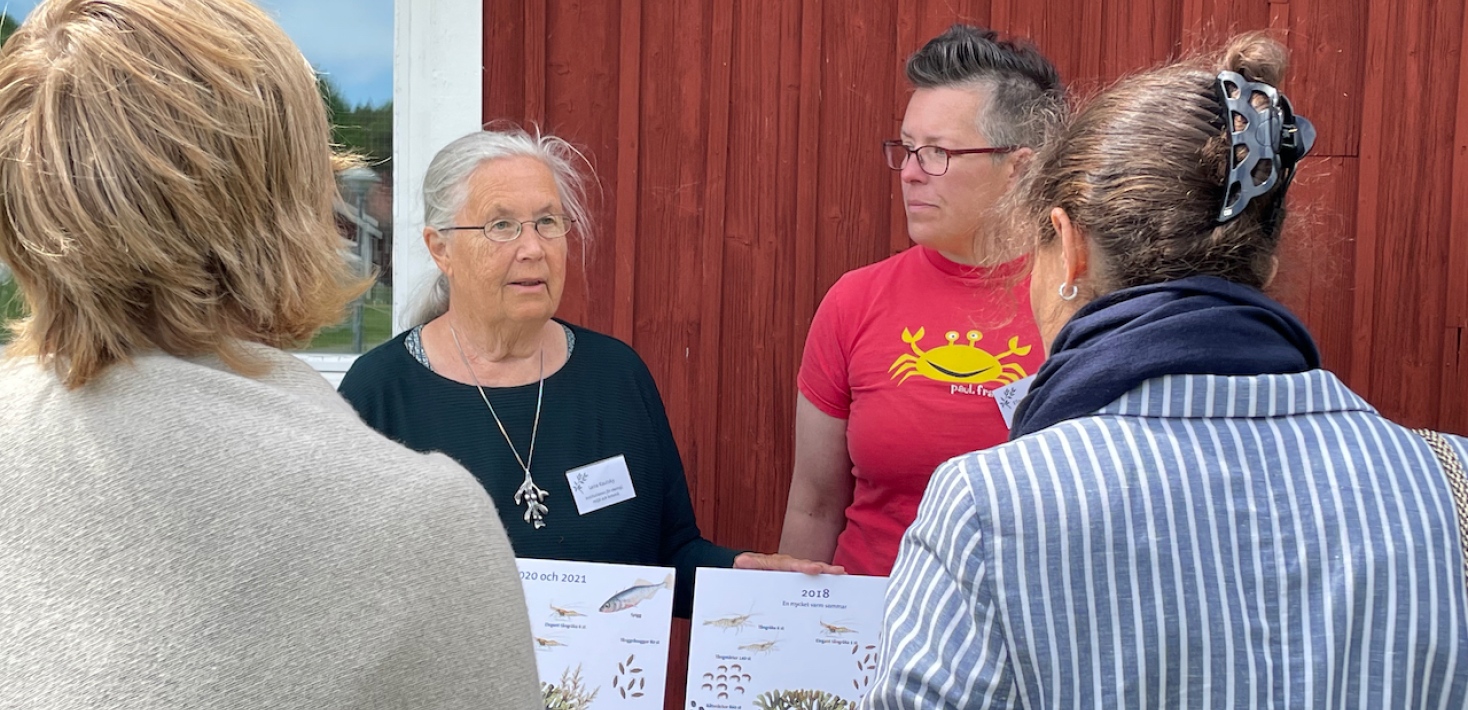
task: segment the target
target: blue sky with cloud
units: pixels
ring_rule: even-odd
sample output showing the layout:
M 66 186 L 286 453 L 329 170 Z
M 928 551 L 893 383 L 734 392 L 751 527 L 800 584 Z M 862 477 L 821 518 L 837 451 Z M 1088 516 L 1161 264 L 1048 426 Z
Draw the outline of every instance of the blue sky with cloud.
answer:
M 393 0 L 255 0 L 257 4 L 269 12 L 295 41 L 315 68 L 330 76 L 350 103 L 382 103 L 392 99 Z M 24 17 L 38 4 L 39 0 L 0 0 L 8 15 L 18 20 Z

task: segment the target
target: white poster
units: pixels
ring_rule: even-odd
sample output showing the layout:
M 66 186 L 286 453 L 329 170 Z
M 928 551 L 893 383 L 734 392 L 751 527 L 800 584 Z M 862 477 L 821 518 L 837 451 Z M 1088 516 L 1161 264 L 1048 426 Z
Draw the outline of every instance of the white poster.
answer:
M 688 710 L 769 710 L 775 708 L 853 708 L 874 680 L 887 578 L 699 568 L 693 612 L 687 692 Z
M 518 559 L 537 655 L 538 669 L 547 709 L 580 710 L 591 708 L 662 708 L 666 681 L 673 599 L 674 569 L 533 559 Z

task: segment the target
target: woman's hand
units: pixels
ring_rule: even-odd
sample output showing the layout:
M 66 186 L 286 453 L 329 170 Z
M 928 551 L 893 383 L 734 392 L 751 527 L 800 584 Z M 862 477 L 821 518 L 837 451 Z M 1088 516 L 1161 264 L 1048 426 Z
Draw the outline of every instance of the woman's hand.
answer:
M 751 552 L 744 552 L 735 557 L 733 566 L 737 569 L 744 569 L 798 572 L 808 574 L 845 574 L 844 567 L 790 556 L 785 554 L 770 554 Z

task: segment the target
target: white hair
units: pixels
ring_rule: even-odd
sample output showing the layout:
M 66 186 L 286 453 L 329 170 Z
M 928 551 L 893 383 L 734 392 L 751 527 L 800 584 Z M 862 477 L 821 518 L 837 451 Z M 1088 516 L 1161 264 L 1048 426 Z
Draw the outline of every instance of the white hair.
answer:
M 587 204 L 587 186 L 594 182 L 589 162 L 581 152 L 564 139 L 536 131 L 532 134 L 517 126 L 497 122 L 453 141 L 440 150 L 428 165 L 423 182 L 424 227 L 439 229 L 450 227 L 467 199 L 467 179 L 484 162 L 510 157 L 530 157 L 540 160 L 551 171 L 563 208 L 571 219 L 580 241 L 584 263 L 586 244 L 593 234 Z M 409 312 L 407 323 L 409 328 L 431 321 L 446 312 L 449 304 L 449 286 L 446 276 L 440 272 L 427 292 Z M 578 169 L 577 162 L 588 167 L 586 173 Z

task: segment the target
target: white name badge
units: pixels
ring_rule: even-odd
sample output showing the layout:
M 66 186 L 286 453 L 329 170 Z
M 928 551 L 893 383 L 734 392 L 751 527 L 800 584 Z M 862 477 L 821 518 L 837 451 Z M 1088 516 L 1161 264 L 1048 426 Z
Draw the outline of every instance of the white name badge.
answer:
M 624 455 L 618 455 L 613 457 L 567 471 L 566 475 L 580 514 L 584 515 L 617 503 L 633 499 L 636 495 Z
M 1016 408 L 1027 393 L 1034 380 L 1034 376 L 1030 376 L 993 390 L 994 398 L 1007 428 L 1012 428 L 1012 422 Z

